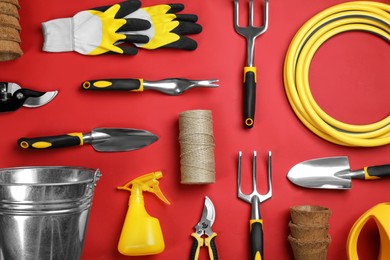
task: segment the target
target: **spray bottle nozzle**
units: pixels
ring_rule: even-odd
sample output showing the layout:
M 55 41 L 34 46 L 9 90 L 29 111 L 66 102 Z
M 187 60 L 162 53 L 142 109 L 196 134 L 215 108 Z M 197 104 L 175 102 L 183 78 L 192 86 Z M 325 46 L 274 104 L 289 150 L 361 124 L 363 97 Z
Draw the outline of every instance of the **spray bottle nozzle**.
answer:
M 144 191 L 147 191 L 153 193 L 161 200 L 166 204 L 170 204 L 170 203 L 163 194 L 159 186 L 159 182 L 158 179 L 162 179 L 163 175 L 161 171 L 155 171 L 157 172 L 152 172 L 141 176 L 136 178 L 124 185 L 116 188 L 120 190 L 125 190 L 129 191 L 133 194 L 141 194 L 143 190 Z

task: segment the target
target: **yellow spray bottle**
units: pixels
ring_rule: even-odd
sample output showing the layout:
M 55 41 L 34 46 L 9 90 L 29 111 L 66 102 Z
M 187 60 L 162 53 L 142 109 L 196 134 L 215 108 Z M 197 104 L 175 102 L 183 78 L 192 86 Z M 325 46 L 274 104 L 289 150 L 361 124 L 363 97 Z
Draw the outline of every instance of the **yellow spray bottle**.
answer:
M 143 192 L 146 191 L 153 193 L 161 200 L 167 204 L 171 204 L 170 203 L 161 192 L 158 179 L 163 177 L 161 170 L 147 174 L 143 175 L 131 181 L 123 186 L 117 188 L 121 190 L 126 190 L 131 192 L 128 209 L 121 233 L 118 245 L 118 249 L 121 254 L 129 256 L 151 255 L 161 253 L 165 247 L 163 236 L 159 221 L 158 219 L 153 217 L 148 214 L 144 206 Z

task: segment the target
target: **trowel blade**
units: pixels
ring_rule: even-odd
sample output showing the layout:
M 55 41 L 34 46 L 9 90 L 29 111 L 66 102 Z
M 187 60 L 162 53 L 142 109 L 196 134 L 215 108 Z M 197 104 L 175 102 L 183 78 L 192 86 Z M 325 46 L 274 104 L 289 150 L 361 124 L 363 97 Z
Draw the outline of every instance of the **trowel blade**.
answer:
M 352 185 L 351 177 L 346 174 L 350 171 L 350 167 L 348 157 L 342 156 L 340 157 L 332 157 L 309 160 L 299 163 L 292 167 L 288 173 L 287 178 L 293 183 L 299 186 L 310 188 L 333 189 L 350 189 Z
M 152 133 L 145 130 L 122 128 L 97 128 L 93 130 L 92 129 L 91 134 L 93 139 L 92 141 L 92 145 L 95 150 L 101 152 L 108 152 L 127 151 L 139 149 L 149 145 L 153 143 L 158 140 L 158 137 Z

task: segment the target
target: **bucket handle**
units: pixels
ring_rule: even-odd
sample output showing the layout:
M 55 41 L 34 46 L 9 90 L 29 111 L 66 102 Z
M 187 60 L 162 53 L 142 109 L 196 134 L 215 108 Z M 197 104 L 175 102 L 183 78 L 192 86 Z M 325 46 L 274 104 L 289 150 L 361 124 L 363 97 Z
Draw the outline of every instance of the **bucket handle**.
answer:
M 97 182 L 100 178 L 102 175 L 99 169 L 96 169 L 94 175 L 92 182 L 95 188 Z

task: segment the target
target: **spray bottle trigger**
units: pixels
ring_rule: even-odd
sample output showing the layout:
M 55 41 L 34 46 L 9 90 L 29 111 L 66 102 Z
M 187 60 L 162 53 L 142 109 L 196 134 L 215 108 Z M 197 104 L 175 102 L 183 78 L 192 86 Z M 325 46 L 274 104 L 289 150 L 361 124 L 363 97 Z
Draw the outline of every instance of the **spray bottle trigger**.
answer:
M 163 194 L 160 188 L 159 187 L 158 182 L 153 188 L 154 191 L 152 192 L 155 193 L 157 197 L 165 203 L 169 205 L 170 205 L 170 203 L 167 199 Z
M 155 194 L 160 200 L 169 205 L 170 205 L 170 203 L 166 197 L 163 194 L 159 186 L 159 181 L 157 180 L 163 177 L 163 175 L 161 171 L 155 171 L 157 172 L 152 172 L 148 174 L 143 175 L 129 182 L 122 186 L 117 187 L 118 190 L 126 190 L 132 192 L 134 187 L 134 195 L 137 191 L 142 193 L 142 191 L 150 192 Z

